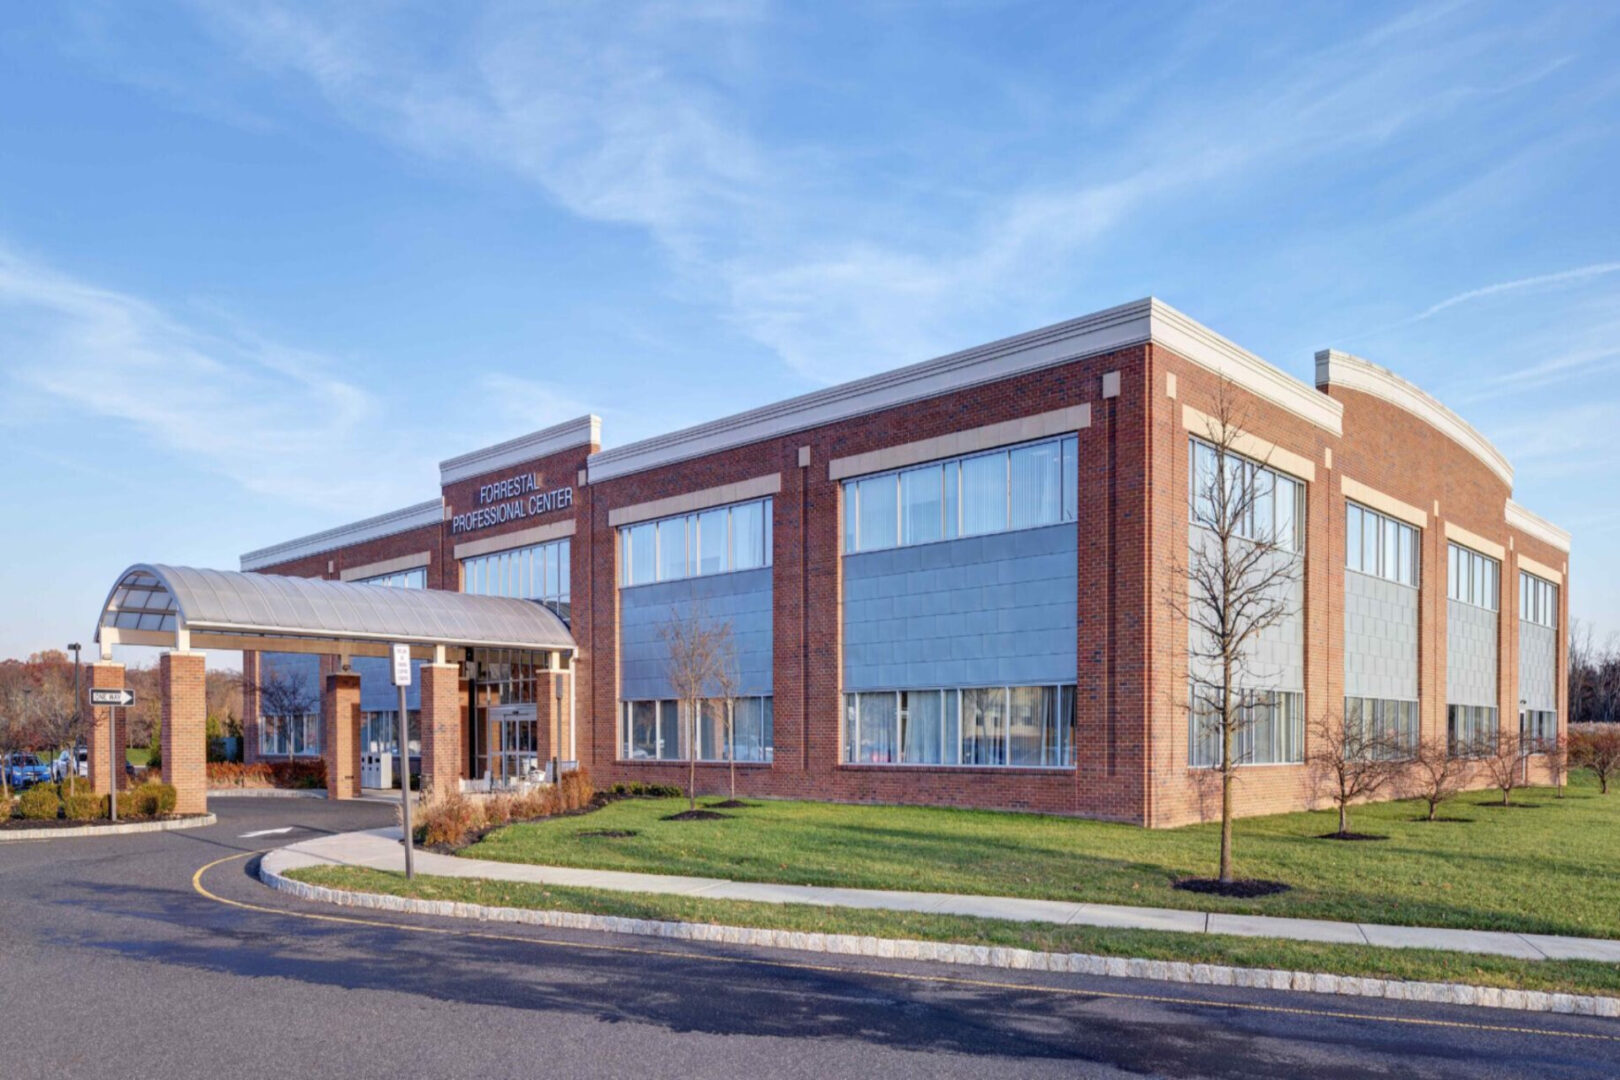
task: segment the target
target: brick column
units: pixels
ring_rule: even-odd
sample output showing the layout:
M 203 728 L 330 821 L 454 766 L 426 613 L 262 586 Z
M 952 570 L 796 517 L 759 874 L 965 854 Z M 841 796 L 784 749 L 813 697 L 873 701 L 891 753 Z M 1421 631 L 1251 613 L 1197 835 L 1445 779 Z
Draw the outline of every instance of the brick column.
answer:
M 361 793 L 360 760 L 360 675 L 350 672 L 334 672 L 326 676 L 321 706 L 322 754 L 325 763 L 327 795 L 328 799 L 347 799 L 359 797 Z
M 160 659 L 160 684 L 162 696 L 162 780 L 176 789 L 176 813 L 199 814 L 206 812 L 206 709 L 205 658 L 201 652 L 171 652 L 163 653 Z
M 461 682 L 459 664 L 424 664 L 420 666 L 421 690 L 421 770 L 423 791 L 457 791 L 464 771 L 462 756 L 463 735 Z
M 260 697 L 257 688 L 260 677 L 259 652 L 244 650 L 242 654 L 242 679 L 241 683 L 242 709 L 243 764 L 251 764 L 260 761 L 261 732 L 260 727 Z
M 109 763 L 109 737 L 112 709 L 108 707 L 94 707 L 89 710 L 90 724 L 88 735 L 89 777 L 92 790 L 97 794 L 106 794 L 111 790 L 108 771 Z M 125 685 L 125 668 L 124 664 L 104 661 L 91 664 L 89 668 L 89 687 L 93 689 L 123 689 Z M 117 776 L 123 777 L 124 751 L 128 744 L 128 709 L 122 709 L 118 718 L 116 734 L 119 743 L 112 755 Z
M 569 697 L 571 680 L 568 672 L 557 670 L 538 673 L 536 685 L 537 745 L 542 771 L 546 769 L 554 753 L 563 761 L 571 760 L 570 748 L 571 742 Z M 559 719 L 557 689 L 560 684 L 563 690 Z M 554 749 L 554 738 L 561 749 Z

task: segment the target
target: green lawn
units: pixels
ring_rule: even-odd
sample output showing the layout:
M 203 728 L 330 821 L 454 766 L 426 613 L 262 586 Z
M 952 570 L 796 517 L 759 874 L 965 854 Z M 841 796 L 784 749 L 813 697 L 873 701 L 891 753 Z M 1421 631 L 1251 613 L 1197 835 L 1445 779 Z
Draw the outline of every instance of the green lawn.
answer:
M 564 910 L 629 917 L 1016 947 L 1044 950 L 1412 980 L 1450 982 L 1558 992 L 1620 994 L 1620 965 L 1566 961 L 1537 961 L 1412 949 L 1390 949 L 1211 935 L 1036 924 L 956 916 L 716 900 L 425 876 L 407 882 L 400 874 L 360 868 L 322 866 L 291 871 L 294 879 L 331 887 L 497 906 Z
M 1285 894 L 1254 900 L 1223 900 L 1170 888 L 1181 877 L 1212 875 L 1218 847 L 1215 824 L 1161 831 L 1067 818 L 944 809 L 763 801 L 722 821 L 670 822 L 659 818 L 685 807 L 682 800 L 623 800 L 590 814 L 509 827 L 464 850 L 468 856 L 512 861 L 807 884 L 1021 896 L 1360 921 L 1620 937 L 1620 792 L 1604 797 L 1582 774 L 1561 801 L 1547 788 L 1516 793 L 1514 809 L 1490 805 L 1494 792 L 1467 793 L 1443 808 L 1443 822 L 1420 822 L 1420 806 L 1404 801 L 1357 808 L 1353 828 L 1390 837 L 1383 841 L 1345 842 L 1316 839 L 1337 826 L 1331 811 L 1241 820 L 1235 828 L 1239 875 L 1280 880 L 1294 887 Z M 584 835 L 601 830 L 630 830 L 637 835 L 615 838 Z
M 148 765 L 150 757 L 150 749 L 146 747 L 127 747 L 126 752 L 126 759 L 129 764 L 140 767 Z

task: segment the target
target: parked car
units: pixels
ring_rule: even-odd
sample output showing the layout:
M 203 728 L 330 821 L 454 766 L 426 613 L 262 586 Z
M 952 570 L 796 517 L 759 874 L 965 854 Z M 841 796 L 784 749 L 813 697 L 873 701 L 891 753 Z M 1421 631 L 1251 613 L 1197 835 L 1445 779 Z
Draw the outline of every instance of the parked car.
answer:
M 63 750 L 52 763 L 53 777 L 58 781 L 66 779 L 70 775 L 86 779 L 89 775 L 89 752 L 87 747 L 80 746 L 70 750 Z
M 38 755 L 32 752 L 23 751 L 10 754 L 6 763 L 7 779 L 12 788 L 22 790 L 36 783 L 47 783 L 53 780 L 52 767 Z

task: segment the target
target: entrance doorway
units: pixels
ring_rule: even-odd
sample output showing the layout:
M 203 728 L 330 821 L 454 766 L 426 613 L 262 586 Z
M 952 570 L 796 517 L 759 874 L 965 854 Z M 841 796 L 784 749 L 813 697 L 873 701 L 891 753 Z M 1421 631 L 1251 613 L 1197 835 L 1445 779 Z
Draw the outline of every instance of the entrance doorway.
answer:
M 536 699 L 539 672 L 545 669 L 545 655 L 525 650 L 498 650 L 474 649 L 468 663 L 471 703 L 472 779 L 477 785 L 499 788 L 541 781 L 545 765 L 541 758 Z

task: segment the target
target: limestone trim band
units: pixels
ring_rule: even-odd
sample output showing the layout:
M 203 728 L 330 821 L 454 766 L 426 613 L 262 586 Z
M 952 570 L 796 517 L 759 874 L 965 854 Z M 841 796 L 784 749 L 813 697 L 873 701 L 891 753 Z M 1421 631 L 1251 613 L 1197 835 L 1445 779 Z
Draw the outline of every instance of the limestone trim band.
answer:
M 1237 452 L 1313 484 L 1316 478 L 1316 466 L 1310 459 L 1245 432 L 1239 432 L 1231 448 Z M 1188 405 L 1182 405 L 1182 426 L 1194 436 L 1209 437 L 1218 426 L 1216 419 Z
M 340 581 L 348 582 L 394 574 L 408 570 L 429 566 L 431 559 L 431 551 L 423 551 L 358 566 L 345 568 L 340 573 Z
M 563 520 L 458 544 L 454 547 L 454 556 L 458 561 L 482 555 L 546 542 L 575 535 L 576 529 L 576 519 Z
M 1563 584 L 1563 573 L 1519 552 L 1516 557 L 1520 569 L 1560 586 Z
M 1428 524 L 1427 512 L 1341 474 L 1341 489 L 1344 496 L 1372 509 L 1421 529 L 1426 529 Z
M 1506 550 L 1504 546 L 1481 536 L 1453 522 L 1447 520 L 1444 529 L 1446 538 L 1484 554 L 1491 556 L 1499 561 L 1505 560 Z
M 354 545 L 366 541 L 426 527 L 438 526 L 442 522 L 444 511 L 442 497 L 246 553 L 239 560 L 241 570 L 250 571 L 287 562 L 291 560 Z
M 977 452 L 1090 428 L 1091 406 L 1085 403 L 1080 405 L 912 442 L 895 445 L 869 452 L 832 459 L 828 467 L 829 479 L 834 481 Z
M 609 512 L 609 526 L 615 527 L 779 494 L 781 489 L 781 473 L 773 473 L 732 483 L 614 509 Z

